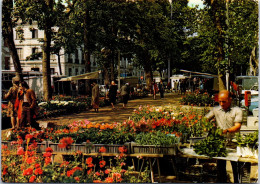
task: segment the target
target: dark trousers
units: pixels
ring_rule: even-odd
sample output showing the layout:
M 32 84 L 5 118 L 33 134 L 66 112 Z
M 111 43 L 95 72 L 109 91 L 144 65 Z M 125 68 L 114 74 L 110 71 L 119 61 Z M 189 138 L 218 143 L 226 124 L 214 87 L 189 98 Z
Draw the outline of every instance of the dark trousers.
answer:
M 242 178 L 241 173 L 242 167 L 246 166 L 245 165 L 245 163 L 241 162 L 239 162 L 231 161 L 232 171 L 233 171 L 234 183 L 241 183 Z M 218 182 L 221 183 L 226 183 L 227 181 L 226 163 L 226 160 L 217 160 L 218 179 Z M 250 163 L 249 167 L 249 169 L 251 165 Z
M 29 106 L 23 106 L 21 117 L 20 123 L 20 127 L 22 127 L 31 126 L 33 114 L 32 111 Z

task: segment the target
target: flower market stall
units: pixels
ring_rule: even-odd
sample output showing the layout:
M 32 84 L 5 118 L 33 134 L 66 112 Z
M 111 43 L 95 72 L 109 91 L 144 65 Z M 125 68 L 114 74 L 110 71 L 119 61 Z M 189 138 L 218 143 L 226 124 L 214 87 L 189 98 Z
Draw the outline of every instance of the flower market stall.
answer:
M 208 176 L 212 178 L 216 177 L 217 172 L 214 168 L 215 164 L 214 160 L 221 159 L 245 163 L 245 167 L 239 172 L 250 173 L 250 166 L 257 163 L 258 143 L 258 131 L 252 134 L 244 135 L 237 134 L 232 143 L 239 145 L 237 150 L 229 148 L 221 131 L 213 126 L 214 122 L 208 122 L 203 116 L 209 111 L 209 107 L 200 109 L 168 106 L 159 107 L 149 106 L 142 106 L 134 110 L 131 116 L 126 120 L 122 122 L 100 123 L 95 123 L 85 120 L 76 121 L 67 125 L 50 128 L 44 128 L 40 130 L 29 128 L 22 130 L 13 130 L 10 135 L 6 140 L 2 140 L 2 181 L 7 182 L 68 182 L 72 183 L 79 182 L 115 182 L 128 182 L 132 183 L 139 182 L 155 182 L 154 173 L 157 172 L 161 183 L 161 177 L 162 159 L 167 159 L 171 162 L 173 174 L 178 178 L 191 176 L 198 177 L 198 181 L 207 182 Z M 57 155 L 62 155 L 63 160 L 61 164 L 55 161 Z M 197 163 L 192 165 L 185 163 L 189 159 L 195 159 Z M 247 147 L 248 151 L 242 153 L 243 147 Z M 243 182 L 248 181 L 248 176 L 244 176 Z M 183 158 L 185 160 L 180 163 Z M 209 160 L 205 162 L 202 160 Z

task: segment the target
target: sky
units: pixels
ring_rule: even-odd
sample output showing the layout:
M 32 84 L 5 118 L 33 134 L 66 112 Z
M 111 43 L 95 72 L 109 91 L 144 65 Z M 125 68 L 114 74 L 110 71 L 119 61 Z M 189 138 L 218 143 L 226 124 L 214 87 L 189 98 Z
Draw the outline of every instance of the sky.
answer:
M 189 4 L 190 7 L 194 7 L 195 5 L 199 5 L 199 8 L 203 8 L 204 4 L 203 6 L 203 1 L 201 0 L 189 0 L 188 6 Z

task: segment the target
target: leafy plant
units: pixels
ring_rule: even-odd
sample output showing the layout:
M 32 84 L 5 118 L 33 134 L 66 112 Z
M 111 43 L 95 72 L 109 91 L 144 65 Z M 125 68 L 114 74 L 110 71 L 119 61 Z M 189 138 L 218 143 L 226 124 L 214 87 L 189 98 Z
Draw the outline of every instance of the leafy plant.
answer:
M 235 137 L 232 141 L 236 143 L 237 143 L 238 146 L 243 147 L 247 147 L 245 146 L 256 149 L 258 148 L 258 131 L 253 132 L 255 133 L 251 133 L 244 135 L 239 134 L 241 133 L 237 133 L 236 132 Z
M 194 150 L 197 154 L 202 155 L 206 155 L 210 157 L 210 158 L 215 157 L 225 157 L 227 154 L 226 146 L 225 145 L 226 143 L 225 138 L 222 134 L 222 130 L 220 129 L 213 128 L 209 133 L 209 134 L 204 140 L 196 142 L 194 146 Z
M 178 142 L 178 138 L 174 136 L 168 136 L 165 134 L 159 131 L 151 133 L 141 133 L 136 135 L 135 142 L 141 145 L 151 145 L 166 146 L 170 146 L 176 144 Z

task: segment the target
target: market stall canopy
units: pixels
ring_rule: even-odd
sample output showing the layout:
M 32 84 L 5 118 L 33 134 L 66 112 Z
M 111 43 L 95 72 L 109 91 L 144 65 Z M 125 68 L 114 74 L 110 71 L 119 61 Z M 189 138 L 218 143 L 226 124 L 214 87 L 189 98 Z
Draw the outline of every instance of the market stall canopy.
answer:
M 181 69 L 180 71 L 183 72 L 187 73 L 191 73 L 201 75 L 205 75 L 215 77 L 217 77 L 217 75 L 215 75 L 207 73 L 197 72 L 186 70 Z
M 60 79 L 59 81 L 74 81 L 84 79 L 98 79 L 99 77 L 99 73 L 101 73 L 101 70 L 93 72 L 92 72 L 79 75 L 75 76 L 73 76 L 65 78 Z

